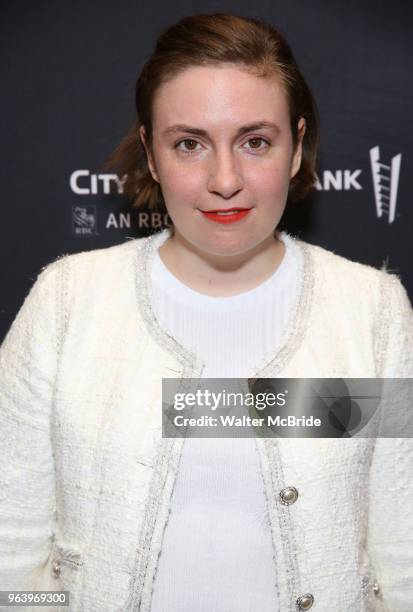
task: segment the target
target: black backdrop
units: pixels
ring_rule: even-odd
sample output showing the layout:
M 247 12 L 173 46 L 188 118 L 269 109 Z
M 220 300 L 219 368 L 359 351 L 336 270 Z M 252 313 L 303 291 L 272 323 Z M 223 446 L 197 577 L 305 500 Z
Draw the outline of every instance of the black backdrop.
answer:
M 397 272 L 413 298 L 412 244 L 413 214 L 408 178 L 413 175 L 412 112 L 413 85 L 411 74 L 413 5 L 407 2 L 334 1 L 267 0 L 220 2 L 189 1 L 151 2 L 144 0 L 70 2 L 3 0 L 0 31 L 1 57 L 1 134 L 2 148 L 1 267 L 0 342 L 41 268 L 61 254 L 83 251 L 123 242 L 126 236 L 147 235 L 161 220 L 144 210 L 132 210 L 122 194 L 110 193 L 108 187 L 115 177 L 102 176 L 101 165 L 125 132 L 134 117 L 134 88 L 139 69 L 152 50 L 157 33 L 181 17 L 196 12 L 229 12 L 266 19 L 279 27 L 291 44 L 299 64 L 317 99 L 321 122 L 321 146 L 317 172 L 319 183 L 317 191 L 287 215 L 287 228 L 309 242 L 321 245 L 352 259 Z

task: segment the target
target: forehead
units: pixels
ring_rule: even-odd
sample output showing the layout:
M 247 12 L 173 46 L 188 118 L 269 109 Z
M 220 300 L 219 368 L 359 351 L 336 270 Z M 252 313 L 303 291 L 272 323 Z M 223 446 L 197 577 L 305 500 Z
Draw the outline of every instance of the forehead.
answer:
M 259 77 L 241 67 L 230 64 L 220 64 L 216 66 L 200 66 L 188 68 L 161 86 L 156 93 L 153 106 L 153 122 L 155 128 L 162 129 L 174 123 L 190 123 L 195 125 L 218 124 L 230 125 L 231 123 L 248 122 L 256 119 L 289 123 L 289 112 L 287 98 L 278 76 L 274 74 L 266 77 Z

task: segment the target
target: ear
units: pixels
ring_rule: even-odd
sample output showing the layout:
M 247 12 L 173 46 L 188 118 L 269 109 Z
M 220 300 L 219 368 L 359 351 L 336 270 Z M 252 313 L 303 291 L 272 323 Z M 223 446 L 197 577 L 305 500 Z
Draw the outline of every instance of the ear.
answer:
M 147 157 L 147 161 L 149 169 L 154 180 L 159 183 L 160 182 L 158 177 L 154 160 L 151 152 L 146 140 L 146 134 L 145 129 L 142 124 L 139 129 L 139 135 L 145 150 Z
M 301 165 L 302 155 L 302 143 L 306 128 L 306 124 L 305 120 L 302 116 L 299 121 L 297 126 L 298 136 L 298 140 L 295 152 L 294 153 L 292 161 L 291 168 L 290 178 L 292 178 L 297 174 L 299 170 Z

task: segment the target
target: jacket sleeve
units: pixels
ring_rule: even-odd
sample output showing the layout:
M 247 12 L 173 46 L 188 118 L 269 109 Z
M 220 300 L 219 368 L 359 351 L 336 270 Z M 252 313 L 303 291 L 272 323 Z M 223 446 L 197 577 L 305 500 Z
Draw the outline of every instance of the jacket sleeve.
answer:
M 409 387 L 410 402 L 400 402 L 391 418 L 396 418 L 398 426 L 393 429 L 398 432 L 404 431 L 406 437 L 377 437 L 371 466 L 369 498 L 368 549 L 380 590 L 378 596 L 382 598 L 385 610 L 389 612 L 410 612 L 413 608 L 413 433 L 413 406 L 411 402 L 411 383 Z M 379 375 L 383 378 L 413 378 L 413 311 L 406 291 L 397 276 L 383 273 L 379 322 L 376 332 L 378 351 L 378 358 L 381 365 Z M 396 385 L 399 381 L 390 381 L 391 387 L 395 389 L 395 404 L 399 401 Z M 388 423 L 385 430 L 389 435 L 393 430 L 392 423 Z
M 44 268 L 40 273 L 12 324 L 0 348 L 0 583 L 0 590 L 28 590 L 49 556 L 55 522 L 55 479 L 53 454 L 51 440 L 51 410 L 59 347 L 58 290 L 61 260 L 57 260 Z

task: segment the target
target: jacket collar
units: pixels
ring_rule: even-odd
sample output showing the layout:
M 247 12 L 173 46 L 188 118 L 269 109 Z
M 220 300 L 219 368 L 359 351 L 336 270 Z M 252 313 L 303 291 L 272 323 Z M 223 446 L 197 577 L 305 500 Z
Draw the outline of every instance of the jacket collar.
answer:
M 270 378 L 276 376 L 287 364 L 302 343 L 311 308 L 314 285 L 314 264 L 309 245 L 284 231 L 279 233 L 280 239 L 287 243 L 299 263 L 298 281 L 290 314 L 282 337 L 275 351 L 271 355 L 266 355 L 255 371 L 249 373 L 248 378 Z M 136 295 L 139 311 L 149 334 L 158 345 L 169 353 L 174 355 L 183 368 L 182 373 L 183 378 L 200 378 L 205 365 L 200 358 L 181 344 L 165 330 L 161 327 L 153 309 L 151 282 L 150 273 L 154 256 L 161 245 L 171 236 L 172 232 L 169 227 L 149 237 L 136 241 L 137 245 L 135 265 L 135 277 Z

